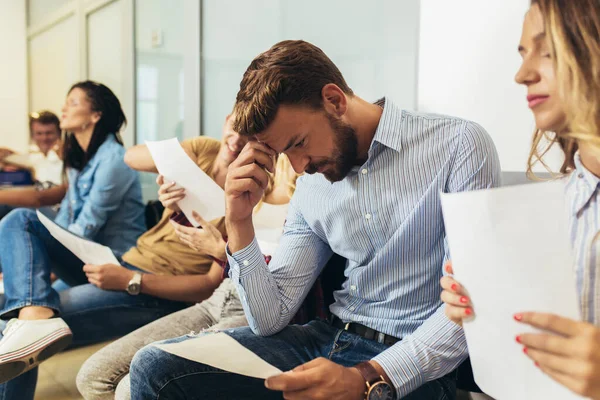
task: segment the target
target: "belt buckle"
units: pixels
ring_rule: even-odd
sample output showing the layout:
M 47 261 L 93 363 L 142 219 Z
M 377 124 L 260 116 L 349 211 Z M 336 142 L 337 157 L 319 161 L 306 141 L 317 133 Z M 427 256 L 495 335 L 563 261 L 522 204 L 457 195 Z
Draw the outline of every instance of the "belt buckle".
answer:
M 348 331 L 350 326 L 351 322 L 349 322 L 345 324 L 344 329 L 346 331 Z

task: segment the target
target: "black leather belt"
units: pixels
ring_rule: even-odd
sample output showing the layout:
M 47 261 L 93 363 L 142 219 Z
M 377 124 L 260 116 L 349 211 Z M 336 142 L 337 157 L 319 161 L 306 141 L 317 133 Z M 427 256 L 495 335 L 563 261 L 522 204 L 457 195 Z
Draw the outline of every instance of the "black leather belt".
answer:
M 364 338 L 369 340 L 373 340 L 386 345 L 391 346 L 397 342 L 401 340 L 395 337 L 388 335 L 382 333 L 358 323 L 344 323 L 342 320 L 335 316 L 330 317 L 330 324 L 334 327 L 348 331 L 348 332 L 356 334 Z

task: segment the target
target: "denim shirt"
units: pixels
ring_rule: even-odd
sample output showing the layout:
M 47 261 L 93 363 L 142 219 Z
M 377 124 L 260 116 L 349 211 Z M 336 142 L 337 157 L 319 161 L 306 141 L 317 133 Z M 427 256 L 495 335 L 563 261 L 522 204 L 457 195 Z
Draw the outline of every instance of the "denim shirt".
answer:
M 113 135 L 109 135 L 105 141 L 81 171 L 71 168 L 67 171 L 69 186 L 55 221 L 59 225 L 78 235 L 110 247 L 118 258 L 136 243 L 137 238 L 145 231 L 144 209 L 138 173 L 127 166 L 124 162 L 125 148 L 118 143 Z

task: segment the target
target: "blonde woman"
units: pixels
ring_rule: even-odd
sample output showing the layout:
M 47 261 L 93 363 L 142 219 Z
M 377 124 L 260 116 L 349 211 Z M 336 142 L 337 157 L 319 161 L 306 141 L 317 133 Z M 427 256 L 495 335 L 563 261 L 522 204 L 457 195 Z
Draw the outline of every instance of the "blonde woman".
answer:
M 174 189 L 174 183 L 165 181 L 161 175 L 156 181 L 160 186 L 159 199 L 166 208 L 165 215 L 171 215 L 159 223 L 159 228 L 153 229 L 139 239 L 137 249 L 129 256 L 141 262 L 156 266 L 157 255 L 163 255 L 168 267 L 161 267 L 162 272 L 141 280 L 142 291 L 152 290 L 155 296 L 177 296 L 181 301 L 183 293 L 190 293 L 186 300 L 195 305 L 161 318 L 127 335 L 105 347 L 88 359 L 79 372 L 77 379 L 78 388 L 84 399 L 130 399 L 128 371 L 132 358 L 139 349 L 150 343 L 208 329 L 225 329 L 248 325 L 236 288 L 228 277 L 226 261 L 223 218 L 216 223 L 208 223 L 199 215 L 195 216 L 203 229 L 192 228 L 176 204 L 185 196 L 183 189 Z M 286 156 L 280 156 L 277 162 L 275 174 L 271 175 L 261 207 L 257 207 L 256 213 L 283 227 L 281 216 L 286 214 L 287 206 L 295 187 L 296 176 Z M 199 146 L 184 142 L 184 150 L 194 153 L 194 161 L 209 157 L 214 166 L 211 171 L 211 176 L 220 186 L 224 184 L 228 166 L 238 155 L 247 141 L 231 128 L 231 117 L 227 117 L 220 147 L 216 140 L 204 137 L 193 139 L 192 143 L 209 143 L 219 151 L 212 154 L 190 150 Z M 215 275 L 214 281 L 221 283 L 209 292 L 202 289 L 193 274 L 194 258 L 207 255 L 213 260 L 209 275 Z M 129 150 L 125 161 L 134 169 L 157 172 L 145 144 Z M 173 243 L 166 249 L 164 235 L 159 233 L 161 223 L 166 226 L 161 232 L 170 228 L 169 241 L 180 240 L 178 247 Z M 190 268 L 177 276 L 170 276 L 168 270 L 180 268 L 185 259 Z M 207 294 L 198 297 L 201 290 Z M 181 249 L 182 245 L 188 246 L 187 250 Z
M 584 321 L 577 321 L 554 315 L 525 310 L 514 317 L 518 322 L 548 331 L 542 334 L 522 334 L 515 339 L 524 346 L 526 356 L 545 373 L 574 392 L 593 399 L 600 399 L 600 80 L 600 2 L 596 0 L 565 1 L 557 0 L 534 0 L 525 18 L 519 50 L 523 60 L 515 80 L 528 88 L 527 100 L 534 115 L 537 127 L 529 160 L 529 174 L 533 163 L 540 161 L 548 149 L 538 151 L 544 137 L 551 138 L 550 146 L 557 143 L 564 152 L 565 159 L 559 173 L 564 176 L 567 198 L 570 209 L 570 231 L 575 255 L 577 284 Z M 474 308 L 463 287 L 448 275 L 441 280 L 447 316 L 457 323 L 474 314 Z M 447 272 L 452 273 L 452 266 L 447 265 Z

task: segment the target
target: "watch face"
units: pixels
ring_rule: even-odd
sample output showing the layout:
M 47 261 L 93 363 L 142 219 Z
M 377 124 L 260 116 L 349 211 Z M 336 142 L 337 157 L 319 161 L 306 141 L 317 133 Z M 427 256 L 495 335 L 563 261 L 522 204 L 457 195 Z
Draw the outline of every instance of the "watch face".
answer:
M 130 283 L 127 289 L 127 291 L 128 293 L 134 295 L 139 294 L 141 288 L 140 284 L 134 283 Z
M 371 385 L 370 389 L 368 393 L 367 400 L 394 400 L 394 390 L 388 383 L 383 381 L 379 381 L 372 385 Z

